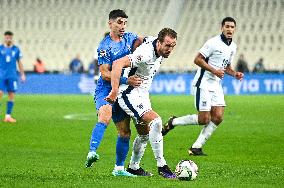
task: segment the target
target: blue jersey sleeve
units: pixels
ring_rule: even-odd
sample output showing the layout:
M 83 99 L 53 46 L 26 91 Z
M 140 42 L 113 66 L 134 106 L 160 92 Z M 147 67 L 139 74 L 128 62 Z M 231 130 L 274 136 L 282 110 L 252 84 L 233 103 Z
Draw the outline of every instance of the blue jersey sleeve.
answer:
M 131 51 L 133 51 L 133 46 L 135 42 L 138 38 L 138 35 L 130 32 L 128 32 L 127 34 L 126 32 L 127 41 L 129 41 L 131 45 Z
M 17 49 L 16 56 L 15 55 L 16 61 L 19 61 L 22 57 L 23 56 L 21 51 L 18 47 Z
M 110 64 L 111 66 L 111 56 L 110 52 L 107 47 L 106 41 L 102 41 L 102 42 L 97 50 L 98 56 L 98 65 L 106 64 Z

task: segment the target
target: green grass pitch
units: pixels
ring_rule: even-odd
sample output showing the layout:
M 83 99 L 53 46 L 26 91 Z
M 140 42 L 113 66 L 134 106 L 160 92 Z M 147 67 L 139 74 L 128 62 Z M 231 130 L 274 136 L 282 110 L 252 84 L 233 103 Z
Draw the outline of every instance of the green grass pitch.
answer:
M 85 169 L 84 164 L 88 150 L 90 134 L 97 119 L 94 104 L 91 96 L 83 95 L 17 95 L 13 114 L 19 121 L 14 125 L 0 123 L 0 187 L 124 187 L 249 187 L 284 187 L 284 95 L 270 96 L 226 96 L 227 105 L 223 122 L 204 147 L 204 151 L 209 155 L 205 157 L 188 157 L 187 150 L 195 140 L 201 130 L 201 126 L 191 126 L 177 127 L 164 138 L 164 154 L 169 165 L 173 170 L 178 162 L 183 159 L 190 159 L 196 162 L 199 167 L 199 174 L 196 180 L 192 181 L 167 180 L 160 177 L 157 173 L 156 164 L 149 143 L 142 161 L 142 167 L 153 173 L 154 177 L 142 177 L 134 178 L 114 177 L 110 174 L 114 166 L 115 156 L 116 128 L 112 122 L 108 128 L 98 151 L 101 158 L 91 169 Z M 180 116 L 190 113 L 195 113 L 192 96 L 152 96 L 152 108 L 159 113 L 164 122 L 172 115 Z M 1 107 L 1 119 L 4 115 L 7 97 L 3 99 Z M 137 132 L 132 125 L 132 141 Z M 64 119 L 65 115 L 69 115 L 72 119 Z M 128 163 L 131 153 L 129 153 L 126 164 Z

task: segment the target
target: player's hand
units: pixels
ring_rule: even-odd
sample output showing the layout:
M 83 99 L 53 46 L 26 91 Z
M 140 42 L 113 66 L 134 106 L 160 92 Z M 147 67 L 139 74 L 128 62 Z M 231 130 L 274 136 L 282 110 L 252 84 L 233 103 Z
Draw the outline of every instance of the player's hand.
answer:
M 117 92 L 115 92 L 111 91 L 108 96 L 103 100 L 105 100 L 111 104 L 114 104 L 116 100 L 117 96 Z
M 241 81 L 243 79 L 244 75 L 242 72 L 236 72 L 235 77 L 236 79 Z
M 142 84 L 143 80 L 139 77 L 137 75 L 133 75 L 133 76 L 128 77 L 128 85 L 130 85 L 134 87 L 138 87 Z
M 25 74 L 22 74 L 20 77 L 22 82 L 25 82 L 26 81 L 26 77 Z
M 216 69 L 218 70 L 214 70 L 213 74 L 220 78 L 221 79 L 225 78 L 224 77 L 224 75 L 225 73 L 223 69 Z

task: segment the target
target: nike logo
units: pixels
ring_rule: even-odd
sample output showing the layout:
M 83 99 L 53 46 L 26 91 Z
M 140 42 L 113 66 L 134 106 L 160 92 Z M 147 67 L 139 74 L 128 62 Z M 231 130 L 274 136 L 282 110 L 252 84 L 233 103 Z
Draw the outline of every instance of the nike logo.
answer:
M 116 51 L 118 52 L 114 52 L 114 55 L 116 55 L 121 51 Z

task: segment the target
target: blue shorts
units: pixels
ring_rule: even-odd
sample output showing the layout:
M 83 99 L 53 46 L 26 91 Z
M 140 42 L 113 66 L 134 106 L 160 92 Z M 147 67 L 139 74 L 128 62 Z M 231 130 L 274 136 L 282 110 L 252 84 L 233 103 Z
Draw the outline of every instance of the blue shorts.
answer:
M 110 91 L 104 90 L 102 91 L 96 91 L 96 93 L 94 97 L 94 99 L 96 106 L 96 110 L 99 110 L 101 106 L 107 105 L 111 105 L 112 107 L 112 119 L 114 123 L 120 122 L 121 121 L 127 118 L 130 118 L 130 116 L 125 113 L 120 107 L 118 103 L 118 102 L 113 103 L 115 104 L 111 104 L 105 100 L 104 99 L 108 96 L 109 92 Z
M 9 92 L 16 92 L 18 88 L 17 78 L 0 78 L 0 90 L 3 91 L 7 90 Z
M 101 106 L 108 105 L 106 104 L 111 105 L 110 103 L 109 103 L 105 100 L 104 100 L 108 95 L 110 91 L 108 90 L 101 90 L 99 91 L 97 90 L 96 89 L 94 98 L 96 106 L 96 110 L 99 110 Z
M 117 101 L 113 104 L 112 111 L 112 119 L 114 123 L 116 123 L 128 118 L 129 118 L 131 117 L 127 114 L 126 113 L 124 110 L 122 110 Z

